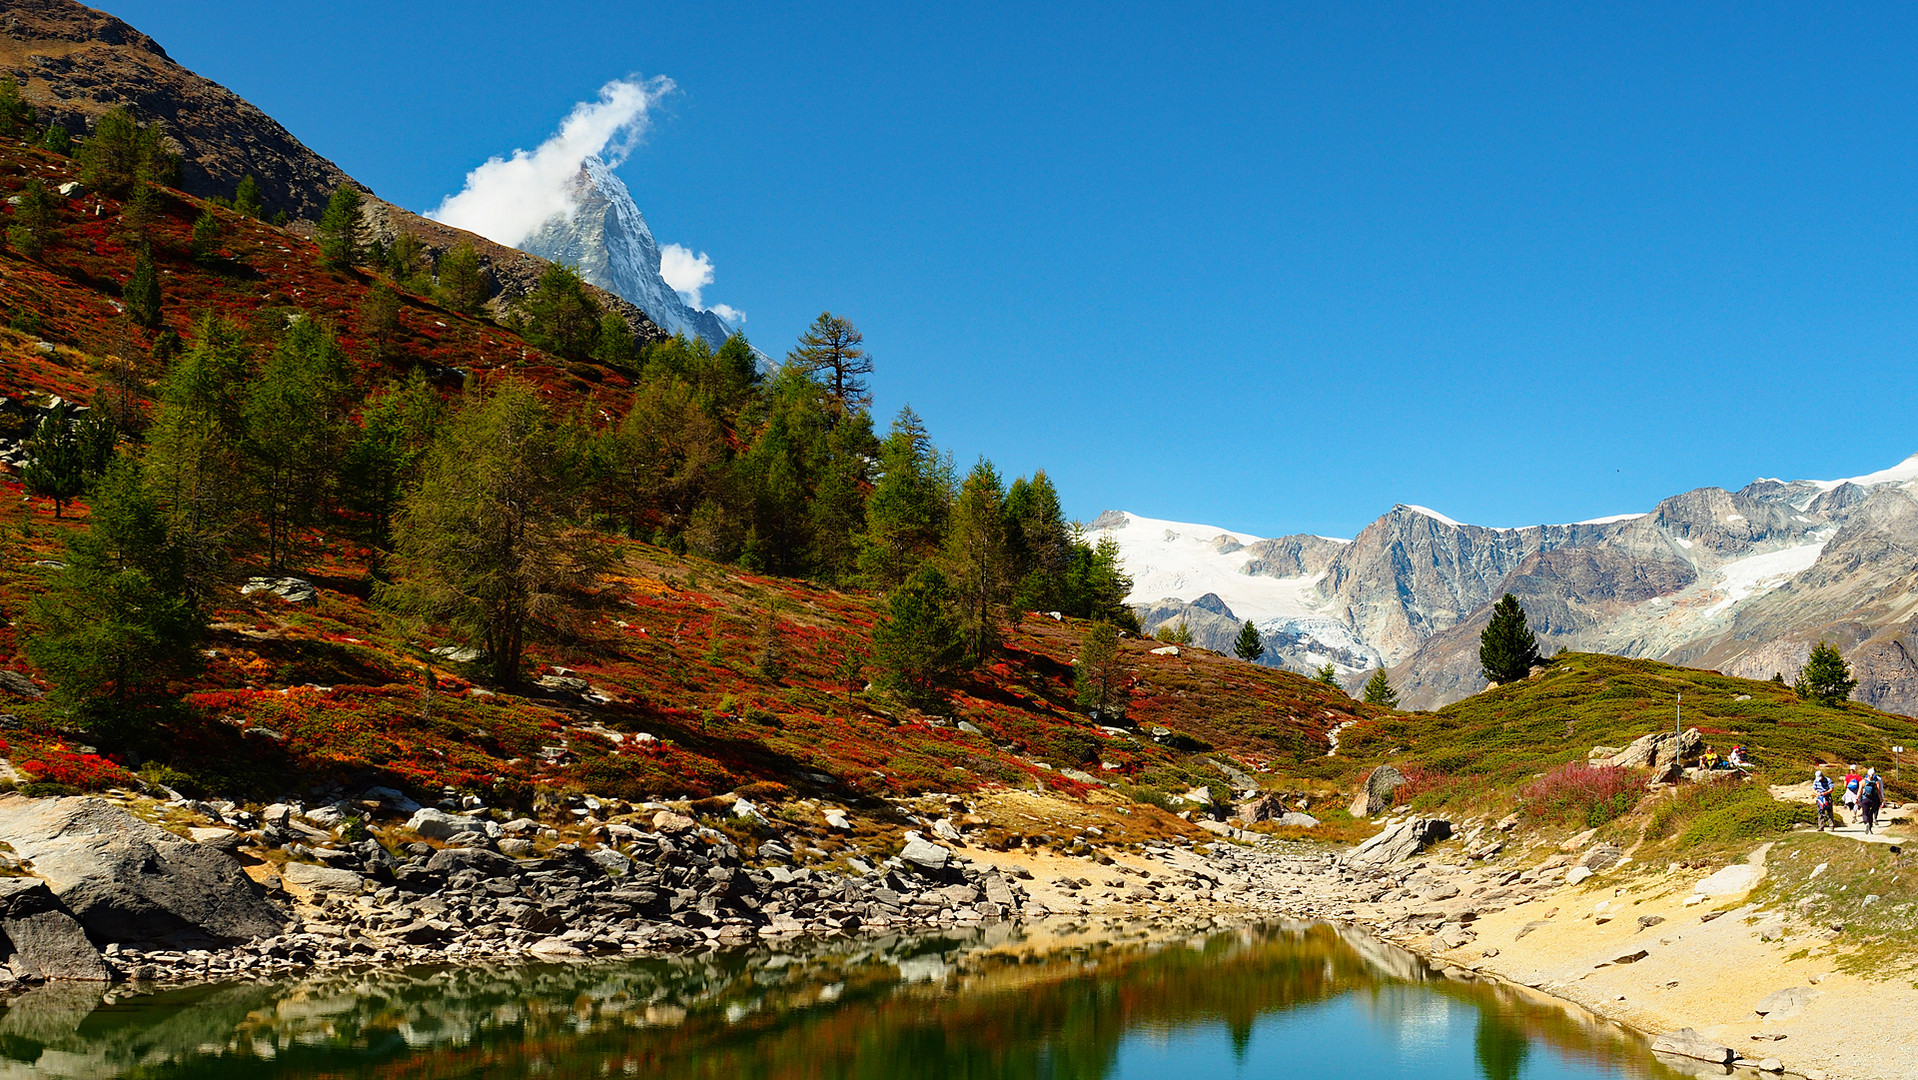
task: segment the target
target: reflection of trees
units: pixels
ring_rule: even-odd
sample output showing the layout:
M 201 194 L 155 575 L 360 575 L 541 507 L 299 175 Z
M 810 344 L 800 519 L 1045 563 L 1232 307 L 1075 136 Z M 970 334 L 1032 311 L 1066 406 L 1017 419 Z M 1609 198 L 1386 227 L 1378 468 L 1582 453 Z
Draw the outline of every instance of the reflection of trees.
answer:
M 938 937 L 799 943 L 782 953 L 749 950 L 600 966 L 422 971 L 318 976 L 285 986 L 249 986 L 162 995 L 99 1009 L 80 1001 L 38 1019 L 30 1009 L 0 1017 L 0 1031 L 28 1058 L 42 1045 L 62 1050 L 67 1069 L 90 1058 L 95 1076 L 274 1078 L 374 1074 L 393 1080 L 485 1076 L 489 1078 L 630 1076 L 754 1080 L 915 1080 L 957 1076 L 1024 1080 L 1097 1080 L 1110 1075 L 1124 1039 L 1143 1030 L 1222 1029 L 1242 1061 L 1259 1018 L 1356 990 L 1373 998 L 1438 994 L 1479 1006 L 1477 1053 L 1486 1080 L 1517 1080 L 1531 1039 L 1543 1035 L 1579 1057 L 1637 1067 L 1646 1055 L 1620 1033 L 1582 1027 L 1560 1010 L 1512 1001 L 1486 985 L 1427 979 L 1416 965 L 1373 946 L 1362 953 L 1330 927 L 1290 925 L 1165 940 L 1112 941 L 1044 951 L 1010 948 L 1021 931 L 1004 926 Z M 908 984 L 900 971 L 944 966 L 945 977 Z
M 1506 1020 L 1494 1006 L 1480 1009 L 1475 1038 L 1475 1057 L 1485 1080 L 1516 1080 L 1530 1051 L 1530 1036 L 1524 1031 Z

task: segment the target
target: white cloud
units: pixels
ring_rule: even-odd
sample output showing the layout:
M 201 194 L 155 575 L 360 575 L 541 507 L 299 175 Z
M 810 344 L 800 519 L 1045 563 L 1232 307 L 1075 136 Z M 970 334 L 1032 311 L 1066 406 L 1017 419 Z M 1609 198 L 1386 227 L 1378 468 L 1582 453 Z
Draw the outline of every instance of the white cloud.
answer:
M 531 152 L 517 148 L 509 158 L 494 157 L 467 174 L 462 191 L 443 200 L 439 207 L 427 213 L 428 217 L 513 247 L 555 215 L 575 212 L 567 185 L 587 156 L 598 155 L 615 167 L 625 160 L 650 126 L 649 111 L 677 88 L 670 78 L 659 76 L 649 79 L 631 77 L 605 84 L 595 101 L 578 103 L 556 132 Z
M 678 244 L 667 244 L 661 250 L 661 277 L 691 308 L 712 312 L 728 323 L 736 325 L 743 323 L 746 318 L 744 313 L 726 304 L 705 305 L 702 296 L 702 288 L 713 283 L 715 276 L 714 266 L 708 253 L 695 251 Z
M 693 307 L 702 310 L 701 289 L 714 282 L 714 269 L 710 258 L 704 251 L 696 254 L 691 250 L 678 244 L 670 243 L 661 248 L 661 278 Z

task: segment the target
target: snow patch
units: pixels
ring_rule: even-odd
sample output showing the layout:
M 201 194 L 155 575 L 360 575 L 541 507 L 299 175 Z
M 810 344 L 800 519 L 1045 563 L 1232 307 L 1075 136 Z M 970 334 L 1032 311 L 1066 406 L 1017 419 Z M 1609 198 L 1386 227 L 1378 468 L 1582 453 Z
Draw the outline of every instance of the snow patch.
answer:
M 1147 518 L 1124 512 L 1101 516 L 1102 532 L 1116 541 L 1123 566 L 1135 584 L 1125 601 L 1135 605 L 1170 597 L 1188 603 L 1210 592 L 1219 595 L 1239 618 L 1256 621 L 1307 616 L 1316 611 L 1315 586 L 1323 574 L 1280 579 L 1246 574 L 1243 570 L 1253 555 L 1243 546 L 1256 543 L 1261 537 L 1205 525 Z M 1225 537 L 1241 545 L 1228 551 L 1217 541 Z
M 1771 591 L 1783 585 L 1814 565 L 1831 534 L 1827 533 L 1815 542 L 1736 560 L 1720 567 L 1716 588 L 1724 594 L 1722 599 L 1702 612 L 1703 617 L 1711 617 L 1750 597 Z
M 1851 478 L 1823 481 L 1818 480 L 1808 481 L 1822 491 L 1831 491 L 1846 483 L 1850 483 L 1867 488 L 1877 484 L 1918 480 L 1918 454 L 1914 454 L 1898 464 L 1883 470 Z
M 1447 516 L 1429 508 L 1412 504 L 1401 504 L 1401 508 L 1415 512 L 1449 526 L 1458 527 L 1463 527 L 1461 523 Z
M 1613 515 L 1584 520 L 1572 523 L 1576 525 L 1603 525 L 1632 520 L 1648 516 L 1647 512 L 1639 512 Z

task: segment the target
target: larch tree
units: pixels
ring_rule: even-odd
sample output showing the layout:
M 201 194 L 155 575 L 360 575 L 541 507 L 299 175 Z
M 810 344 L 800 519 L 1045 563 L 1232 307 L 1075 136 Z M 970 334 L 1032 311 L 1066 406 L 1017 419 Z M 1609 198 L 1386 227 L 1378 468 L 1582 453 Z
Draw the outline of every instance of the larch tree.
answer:
M 1317 669 L 1314 676 L 1315 681 L 1327 686 L 1338 688 L 1339 684 L 1337 667 L 1328 661 Z
M 343 183 L 333 191 L 316 227 L 316 238 L 325 264 L 336 269 L 348 269 L 360 262 L 365 250 L 365 227 L 362 217 L 363 195 L 352 183 Z
M 263 528 L 268 566 L 277 569 L 293 566 L 303 553 L 302 535 L 320 522 L 334 501 L 334 486 L 348 438 L 349 418 L 350 363 L 330 329 L 308 318 L 288 328 L 275 352 L 255 378 L 249 380 L 243 411 L 246 426 L 244 447 L 252 474 L 253 516 Z
M 147 489 L 163 509 L 171 540 L 182 553 L 190 596 L 197 603 L 207 600 L 229 567 L 228 553 L 240 536 L 250 495 L 250 474 L 245 457 L 248 351 L 236 325 L 212 316 L 200 320 L 193 344 L 176 358 L 160 386 L 158 415 L 148 437 L 145 469 Z
M 437 268 L 437 291 L 440 302 L 450 309 L 460 313 L 469 315 L 478 313 L 486 297 L 484 273 L 479 255 L 470 241 L 463 241 L 440 256 Z
M 456 636 L 485 650 L 493 676 L 505 686 L 518 684 L 526 642 L 563 612 L 562 593 L 592 580 L 600 546 L 584 541 L 569 525 L 566 502 L 573 464 L 534 388 L 512 380 L 484 390 L 471 390 L 425 457 L 419 482 L 403 502 L 394 524 L 394 550 L 388 565 L 394 580 L 380 591 L 382 602 L 403 613 L 450 628 Z
M 880 443 L 878 475 L 866 504 L 864 532 L 856 538 L 859 571 L 880 588 L 894 587 L 940 548 L 953 498 L 950 471 L 942 469 L 941 461 L 920 417 L 907 406 L 894 418 L 889 435 Z
M 1481 634 L 1480 658 L 1483 676 L 1490 682 L 1503 684 L 1525 679 L 1540 658 L 1536 637 L 1528 625 L 1525 613 L 1515 596 L 1507 592 L 1495 605 L 1488 624 Z
M 968 659 L 976 662 L 985 658 L 997 644 L 1001 610 L 1006 600 L 1004 490 L 993 464 L 981 458 L 962 483 L 952 513 L 950 529 L 945 542 L 944 560 L 953 585 L 953 593 Z
M 959 623 L 952 614 L 952 596 L 946 576 L 936 567 L 928 565 L 919 568 L 888 596 L 887 612 L 876 621 L 873 632 L 873 660 L 882 668 L 882 682 L 910 702 L 923 705 L 935 701 L 940 685 L 954 672 L 965 654 L 965 645 Z
M 1830 706 L 1847 698 L 1859 683 L 1839 650 L 1828 642 L 1821 640 L 1812 650 L 1795 686 L 1796 693 Z
M 789 353 L 786 361 L 806 373 L 824 387 L 836 419 L 871 406 L 871 396 L 867 380 L 873 371 L 873 360 L 863 346 L 863 336 L 850 322 L 823 311 Z
M 1108 622 L 1100 620 L 1092 623 L 1080 645 L 1079 654 L 1074 663 L 1076 695 L 1076 704 L 1085 712 L 1102 720 L 1124 714 L 1124 673 L 1120 659 L 1118 629 Z

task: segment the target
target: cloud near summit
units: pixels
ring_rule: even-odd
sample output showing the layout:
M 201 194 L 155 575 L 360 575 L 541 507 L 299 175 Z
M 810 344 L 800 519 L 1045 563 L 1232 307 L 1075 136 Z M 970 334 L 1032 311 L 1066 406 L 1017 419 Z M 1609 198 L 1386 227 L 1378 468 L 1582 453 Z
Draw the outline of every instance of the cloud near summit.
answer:
M 650 127 L 650 111 L 677 89 L 673 81 L 663 75 L 647 79 L 632 77 L 611 82 L 600 88 L 597 100 L 578 103 L 553 135 L 533 150 L 516 149 L 509 158 L 493 157 L 467 174 L 462 191 L 445 199 L 426 217 L 476 233 L 508 246 L 516 246 L 553 216 L 575 211 L 566 186 L 587 156 L 598 155 L 614 168 L 624 161 Z

